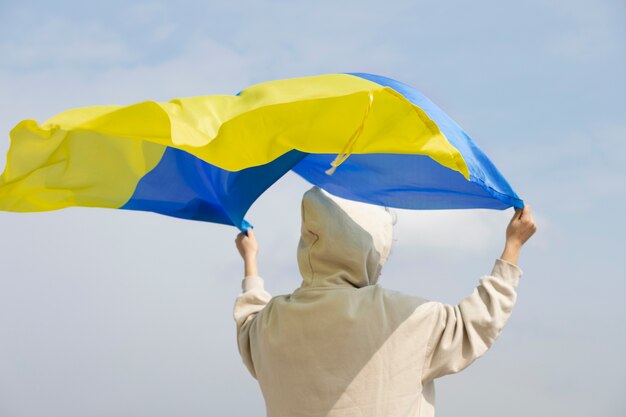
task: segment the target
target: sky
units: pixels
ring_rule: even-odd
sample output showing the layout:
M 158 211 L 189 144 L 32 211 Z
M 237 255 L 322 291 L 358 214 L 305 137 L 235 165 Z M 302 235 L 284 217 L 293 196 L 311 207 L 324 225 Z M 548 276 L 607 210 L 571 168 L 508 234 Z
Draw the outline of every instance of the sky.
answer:
M 626 245 L 626 117 L 626 24 L 626 3 L 620 0 L 420 1 L 194 1 L 166 2 L 0 1 L 0 154 L 6 154 L 10 130 L 22 119 L 42 121 L 66 109 L 97 104 L 122 104 L 207 94 L 233 94 L 254 83 L 282 78 L 341 72 L 366 72 L 388 76 L 414 86 L 440 106 L 475 139 L 533 211 L 539 230 L 524 248 L 519 265 L 524 271 L 512 317 L 491 350 L 463 372 L 437 380 L 437 416 L 626 416 L 626 324 L 624 256 Z M 175 219 L 150 213 L 100 209 L 73 208 L 53 212 L 24 214 L 0 212 L 0 417 L 265 416 L 261 391 L 238 357 L 232 311 L 244 269 L 234 243 L 235 227 Z M 452 304 L 471 292 L 501 253 L 511 210 L 416 211 L 398 210 L 395 247 L 381 278 L 382 286 Z M 301 196 L 311 185 L 290 172 L 256 201 L 247 215 L 260 243 L 259 268 L 270 294 L 287 294 L 300 285 L 295 252 L 299 237 Z

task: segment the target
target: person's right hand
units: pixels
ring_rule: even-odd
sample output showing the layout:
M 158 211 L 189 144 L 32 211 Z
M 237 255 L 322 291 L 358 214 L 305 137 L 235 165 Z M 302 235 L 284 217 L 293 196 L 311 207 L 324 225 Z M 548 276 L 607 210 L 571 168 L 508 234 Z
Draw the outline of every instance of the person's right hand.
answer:
M 506 230 L 506 244 L 501 259 L 514 264 L 517 264 L 520 252 L 522 247 L 529 238 L 536 232 L 537 228 L 532 215 L 531 210 L 529 205 L 526 205 L 523 209 L 519 208 L 515 210 L 513 217 L 509 223 Z
M 537 228 L 532 215 L 530 205 L 526 205 L 523 209 L 521 208 L 516 209 L 513 217 L 507 227 L 506 232 L 506 240 L 507 244 L 518 246 L 520 247 L 536 232 Z
M 236 246 L 242 258 L 246 261 L 257 259 L 256 258 L 259 248 L 255 235 L 252 228 L 248 228 L 247 233 L 241 232 L 238 234 L 235 240 Z

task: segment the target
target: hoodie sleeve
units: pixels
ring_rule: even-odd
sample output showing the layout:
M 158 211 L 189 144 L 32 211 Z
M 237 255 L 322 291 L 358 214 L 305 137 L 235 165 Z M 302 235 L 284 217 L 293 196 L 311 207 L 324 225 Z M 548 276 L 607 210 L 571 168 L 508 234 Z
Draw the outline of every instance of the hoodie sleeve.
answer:
M 435 303 L 435 321 L 432 334 L 427 348 L 423 373 L 424 382 L 449 374 L 453 374 L 462 370 L 487 351 L 501 332 L 511 313 L 516 300 L 516 291 L 522 271 L 519 267 L 503 260 L 497 259 L 490 275 L 484 276 L 480 279 L 480 285 L 476 287 L 472 294 L 462 299 L 458 305 L 454 306 L 441 303 Z
M 242 292 L 236 299 L 234 307 L 234 318 L 236 322 L 238 347 L 243 361 L 252 376 L 256 378 L 252 357 L 250 343 L 250 329 L 258 312 L 261 311 L 270 300 L 271 296 L 264 288 L 264 282 L 262 278 L 258 276 L 246 276 L 242 282 Z

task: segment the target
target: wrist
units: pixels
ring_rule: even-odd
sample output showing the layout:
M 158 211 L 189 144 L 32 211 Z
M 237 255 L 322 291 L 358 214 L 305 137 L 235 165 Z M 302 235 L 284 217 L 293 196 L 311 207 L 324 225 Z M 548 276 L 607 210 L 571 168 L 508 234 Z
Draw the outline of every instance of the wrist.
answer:
M 501 259 L 510 263 L 517 265 L 522 245 L 515 242 L 511 242 L 507 241 L 506 245 L 500 258 Z
M 255 253 L 251 253 L 249 254 L 245 254 L 243 257 L 244 262 L 249 263 L 251 263 L 256 262 L 257 258 L 256 254 Z
M 520 241 L 515 239 L 507 239 L 505 243 L 505 247 L 504 249 L 505 251 L 516 252 L 520 252 L 523 245 L 524 244 Z
M 257 264 L 256 255 L 251 254 L 249 255 L 244 256 L 244 276 L 249 276 L 258 275 L 258 269 Z

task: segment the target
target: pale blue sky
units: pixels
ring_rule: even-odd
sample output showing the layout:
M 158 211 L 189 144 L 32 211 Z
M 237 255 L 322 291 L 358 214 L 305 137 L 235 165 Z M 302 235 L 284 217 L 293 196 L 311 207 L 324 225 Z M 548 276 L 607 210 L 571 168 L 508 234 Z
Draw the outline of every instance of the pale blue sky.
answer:
M 424 92 L 468 131 L 502 171 L 521 197 L 533 206 L 540 229 L 522 255 L 523 277 L 514 314 L 494 348 L 464 372 L 438 380 L 437 415 L 492 416 L 626 416 L 626 323 L 624 258 L 626 226 L 623 213 L 626 202 L 626 81 L 626 5 L 620 0 L 455 1 L 328 1 L 148 2 L 116 1 L 0 2 L 0 154 L 6 154 L 9 130 L 22 119 L 43 120 L 67 108 L 99 104 L 125 104 L 148 99 L 162 100 L 193 95 L 232 94 L 257 81 L 334 72 L 371 72 L 398 79 Z M 236 228 L 173 219 L 147 213 L 77 208 L 48 213 L 22 214 L 0 212 L 0 417 L 263 416 L 264 408 L 260 391 L 238 358 L 232 310 L 243 270 L 234 242 Z M 452 304 L 470 292 L 500 253 L 505 225 L 512 212 L 475 210 L 450 212 L 399 212 L 397 246 L 383 273 L 382 285 Z M 248 214 L 260 241 L 260 269 L 272 294 L 288 293 L 300 284 L 295 256 L 299 233 L 300 197 L 309 185 L 295 175 L 288 175 L 263 196 Z

